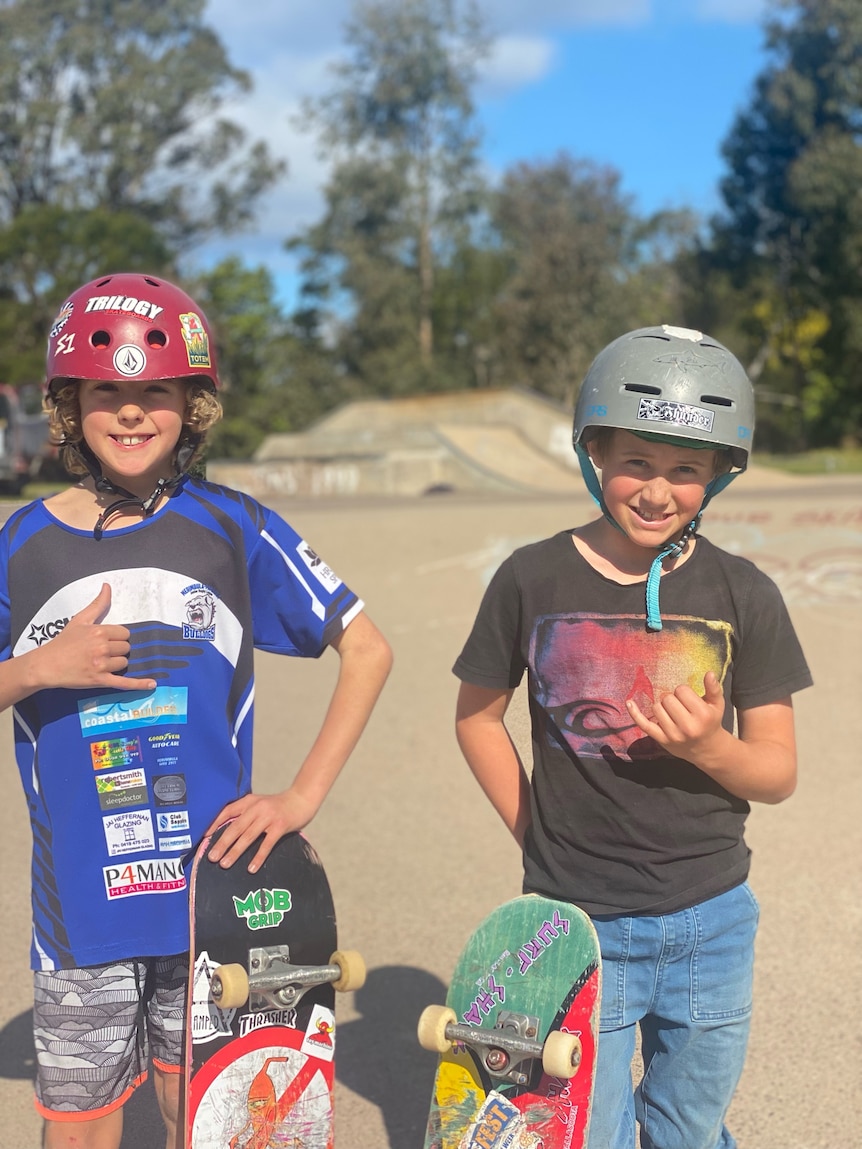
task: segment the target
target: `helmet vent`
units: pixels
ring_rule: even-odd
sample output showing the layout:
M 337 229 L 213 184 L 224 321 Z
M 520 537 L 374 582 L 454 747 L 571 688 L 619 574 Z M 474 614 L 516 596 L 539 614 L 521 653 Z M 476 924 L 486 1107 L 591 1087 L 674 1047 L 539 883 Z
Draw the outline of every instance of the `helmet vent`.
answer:
M 662 394 L 661 388 L 645 384 L 624 384 L 623 390 L 627 392 L 657 396 Z
M 729 408 L 734 406 L 733 400 L 725 396 L 703 395 L 699 398 L 701 403 L 727 407 Z
M 97 349 L 103 349 L 108 347 L 111 342 L 111 337 L 110 333 L 104 330 L 98 330 L 91 335 L 90 340 L 92 346 Z
M 151 286 L 156 287 L 160 287 L 161 283 L 157 280 L 146 276 L 144 276 L 144 281 Z
M 167 337 L 164 331 L 160 329 L 152 329 L 147 331 L 145 338 L 148 345 L 153 348 L 162 348 L 166 346 L 167 342 Z

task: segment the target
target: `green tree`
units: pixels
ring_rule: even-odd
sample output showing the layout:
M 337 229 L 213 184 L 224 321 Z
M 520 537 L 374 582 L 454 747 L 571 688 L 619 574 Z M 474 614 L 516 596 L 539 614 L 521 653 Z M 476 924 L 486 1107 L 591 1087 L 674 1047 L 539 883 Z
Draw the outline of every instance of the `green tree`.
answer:
M 262 143 L 250 143 L 240 128 L 219 116 L 219 108 L 231 93 L 249 88 L 249 76 L 231 66 L 216 34 L 203 23 L 204 0 L 30 0 L 0 0 L 0 378 L 16 382 L 41 378 L 47 327 L 64 296 L 83 281 L 107 270 L 123 268 L 176 276 L 179 256 L 194 249 L 206 235 L 240 226 L 250 220 L 258 197 L 282 170 Z
M 203 21 L 205 0 L 19 0 L 1 0 L 0 5 L 0 222 L 8 223 L 29 205 L 53 205 L 73 209 L 132 210 L 156 229 L 176 251 L 190 248 L 207 235 L 249 222 L 256 198 L 281 171 L 262 142 L 249 144 L 241 128 L 218 115 L 227 95 L 250 88 L 249 75 L 231 66 L 218 36 Z
M 494 370 L 499 382 L 525 385 L 571 405 L 592 357 L 612 338 L 639 325 L 660 322 L 675 311 L 675 287 L 669 255 L 689 234 L 692 224 L 685 216 L 661 215 L 645 221 L 635 214 L 630 198 L 622 192 L 619 172 L 562 154 L 550 162 L 520 163 L 507 171 L 493 203 L 492 218 L 509 269 L 494 304 Z
M 224 417 L 209 436 L 208 452 L 211 457 L 249 458 L 268 433 L 298 431 L 338 401 L 337 381 L 330 357 L 288 322 L 275 296 L 273 275 L 264 267 L 247 268 L 237 258 L 228 258 L 198 278 L 191 288 L 215 330 Z
M 714 224 L 713 264 L 733 271 L 737 285 L 746 285 L 748 307 L 741 323 L 756 344 L 752 360 L 765 388 L 786 399 L 791 423 L 802 415 L 812 442 L 835 442 L 850 425 L 858 434 L 862 419 L 862 204 L 862 8 L 857 0 L 775 0 L 765 26 L 768 63 L 756 80 L 752 102 L 738 117 L 723 148 L 730 169 L 721 187 L 726 211 Z
M 327 208 L 323 220 L 290 242 L 304 253 L 305 292 L 308 300 L 327 307 L 333 315 L 338 349 L 348 373 L 363 387 L 385 394 L 434 385 L 435 271 L 462 242 L 482 195 L 471 90 L 479 60 L 488 47 L 475 4 L 443 0 L 368 0 L 358 3 L 344 33 L 349 56 L 335 66 L 332 92 L 305 107 L 306 122 L 317 130 L 322 152 L 334 162 L 326 192 Z
M 81 284 L 107 270 L 121 268 L 173 271 L 172 253 L 151 225 L 133 212 L 101 209 L 75 211 L 51 204 L 27 204 L 0 233 L 0 381 L 17 385 L 43 378 L 47 332 L 62 300 Z

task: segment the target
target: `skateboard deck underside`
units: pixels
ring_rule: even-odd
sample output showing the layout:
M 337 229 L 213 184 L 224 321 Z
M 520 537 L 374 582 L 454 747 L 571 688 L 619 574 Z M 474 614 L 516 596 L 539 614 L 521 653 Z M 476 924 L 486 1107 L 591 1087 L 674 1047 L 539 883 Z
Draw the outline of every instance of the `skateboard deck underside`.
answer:
M 521 1065 L 529 1079 L 522 1085 L 492 1077 L 482 1063 L 481 1054 L 460 1043 L 439 1058 L 424 1149 L 582 1149 L 586 1142 L 594 1077 L 600 988 L 600 961 L 595 933 L 589 920 L 576 907 L 527 894 L 496 909 L 478 928 L 467 943 L 454 971 L 446 1003 L 455 1012 L 458 1023 L 492 1029 L 501 1011 L 538 1019 L 536 1039 L 542 1042 L 550 1031 L 557 1029 L 580 1036 L 582 1052 L 580 1067 L 571 1079 L 547 1076 L 538 1060 Z
M 256 848 L 252 847 L 227 871 L 205 859 L 206 841 L 197 853 L 190 885 L 190 916 L 193 955 L 186 1026 L 187 1072 L 187 1148 L 197 1149 L 331 1149 L 334 1060 L 334 990 L 331 984 L 314 985 L 292 1008 L 257 998 L 263 1009 L 251 1010 L 257 996 L 253 991 L 244 1007 L 221 1010 L 211 994 L 212 973 L 220 965 L 235 963 L 249 970 L 250 951 L 287 946 L 291 965 L 327 965 L 336 947 L 335 914 L 327 879 L 315 851 L 299 833 L 282 838 L 256 875 L 246 870 Z

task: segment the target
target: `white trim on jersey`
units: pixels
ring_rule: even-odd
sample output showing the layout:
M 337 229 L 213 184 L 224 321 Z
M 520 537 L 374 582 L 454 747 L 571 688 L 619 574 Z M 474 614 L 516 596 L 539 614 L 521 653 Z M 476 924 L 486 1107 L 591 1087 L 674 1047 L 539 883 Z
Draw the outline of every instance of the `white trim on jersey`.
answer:
M 37 743 L 35 735 L 29 726 L 25 721 L 16 707 L 13 707 L 13 719 L 22 729 L 31 745 L 33 752 L 33 761 L 31 767 L 31 781 L 34 793 L 38 795 L 39 791 L 38 777 L 35 770 L 36 749 Z
M 272 546 L 279 554 L 298 582 L 307 592 L 311 601 L 313 613 L 320 619 L 325 619 L 325 608 L 298 568 L 274 538 L 265 530 L 261 530 L 260 537 Z

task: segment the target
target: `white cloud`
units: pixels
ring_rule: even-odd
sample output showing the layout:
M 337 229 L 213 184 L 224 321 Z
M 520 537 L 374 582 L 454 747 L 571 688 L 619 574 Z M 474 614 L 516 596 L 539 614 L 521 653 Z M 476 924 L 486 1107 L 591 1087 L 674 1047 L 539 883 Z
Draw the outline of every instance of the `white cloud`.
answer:
M 479 67 L 479 84 L 478 99 L 499 97 L 511 90 L 528 85 L 544 78 L 552 68 L 557 55 L 557 45 L 550 39 L 538 37 L 520 36 L 502 36 L 494 41 L 491 54 Z

